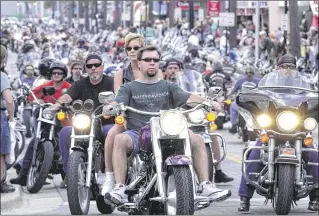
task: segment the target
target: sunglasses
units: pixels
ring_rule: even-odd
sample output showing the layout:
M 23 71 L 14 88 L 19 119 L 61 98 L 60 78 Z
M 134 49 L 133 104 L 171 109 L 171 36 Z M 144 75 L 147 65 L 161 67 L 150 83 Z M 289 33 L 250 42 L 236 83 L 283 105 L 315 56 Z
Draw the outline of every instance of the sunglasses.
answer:
M 86 64 L 86 67 L 89 69 L 93 68 L 93 66 L 96 68 L 100 67 L 102 64 L 103 63 L 97 63 L 93 64 Z
M 52 75 L 63 75 L 63 72 L 52 72 Z
M 153 61 L 153 62 L 157 63 L 161 60 L 158 58 L 145 58 L 140 60 L 143 60 L 141 61 L 149 62 Z
M 127 47 L 126 50 L 128 51 L 132 51 L 130 50 L 134 49 L 134 51 L 138 51 L 141 47 L 136 46 L 134 47 Z
M 295 67 L 294 66 L 284 65 L 280 67 L 283 69 L 295 69 Z

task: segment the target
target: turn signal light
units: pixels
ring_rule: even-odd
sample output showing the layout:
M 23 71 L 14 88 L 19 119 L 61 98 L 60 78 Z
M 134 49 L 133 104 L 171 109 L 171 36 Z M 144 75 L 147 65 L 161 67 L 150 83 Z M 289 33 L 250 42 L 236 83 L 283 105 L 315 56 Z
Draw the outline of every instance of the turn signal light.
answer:
M 231 104 L 231 100 L 229 99 L 228 99 L 225 101 L 227 105 L 230 105 Z
M 58 112 L 57 115 L 58 120 L 62 121 L 66 119 L 66 114 L 63 112 Z
M 269 139 L 269 138 L 268 134 L 264 133 L 265 134 L 261 134 L 259 138 L 261 142 L 265 144 L 268 143 Z
M 211 122 L 215 121 L 216 117 L 216 116 L 213 112 L 209 112 L 206 116 L 206 119 L 210 122 Z
M 125 118 L 122 116 L 117 116 L 115 119 L 115 123 L 121 125 L 123 125 L 125 121 Z
M 104 115 L 103 118 L 106 119 L 110 119 L 112 117 L 108 115 Z
M 304 140 L 304 145 L 308 147 L 312 146 L 313 142 L 313 138 L 311 137 L 306 137 Z
M 210 127 L 211 132 L 212 131 L 216 131 L 218 127 L 217 126 L 216 124 L 211 124 Z

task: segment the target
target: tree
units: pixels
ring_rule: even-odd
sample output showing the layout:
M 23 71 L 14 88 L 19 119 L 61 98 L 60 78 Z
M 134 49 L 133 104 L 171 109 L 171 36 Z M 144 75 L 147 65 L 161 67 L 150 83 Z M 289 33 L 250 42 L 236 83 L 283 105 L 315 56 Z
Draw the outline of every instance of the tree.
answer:
M 290 28 L 289 40 L 290 48 L 290 53 L 294 56 L 298 58 L 301 56 L 300 49 L 300 29 L 297 27 L 299 26 L 298 24 L 299 22 L 297 14 L 298 14 L 298 1 L 296 0 L 290 0 L 289 3 L 289 10 Z
M 229 11 L 235 13 L 235 22 L 234 20 L 235 25 L 234 27 L 230 27 L 229 29 L 230 35 L 229 39 L 230 49 L 232 49 L 236 47 L 237 45 L 237 37 L 236 39 L 237 31 L 237 18 L 236 14 L 237 8 L 237 0 L 230 0 L 229 3 Z

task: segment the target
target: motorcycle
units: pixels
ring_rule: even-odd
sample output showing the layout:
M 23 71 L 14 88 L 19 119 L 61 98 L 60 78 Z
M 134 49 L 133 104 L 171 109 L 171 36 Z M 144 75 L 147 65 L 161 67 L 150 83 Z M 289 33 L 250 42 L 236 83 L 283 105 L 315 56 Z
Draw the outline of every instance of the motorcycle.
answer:
M 208 207 L 211 204 L 209 198 L 196 195 L 196 181 L 192 163 L 192 158 L 190 140 L 186 119 L 184 115 L 208 107 L 203 104 L 199 104 L 195 107 L 189 110 L 174 109 L 165 111 L 155 112 L 145 112 L 122 104 L 118 104 L 106 115 L 116 116 L 115 122 L 118 124 L 124 124 L 126 111 L 137 113 L 141 115 L 153 116 L 150 121 L 150 124 L 143 127 L 141 131 L 151 134 L 151 140 L 140 139 L 140 152 L 129 161 L 126 192 L 129 202 L 118 206 L 117 209 L 132 214 L 146 214 L 193 215 L 195 210 Z M 100 102 L 107 104 L 114 100 L 114 93 L 110 92 L 104 92 L 99 95 Z
M 307 82 L 303 81 L 300 76 L 279 77 L 277 72 L 268 75 L 261 80 L 258 87 L 239 94 L 236 99 L 241 114 L 245 119 L 248 125 L 258 132 L 261 145 L 252 146 L 248 146 L 243 150 L 242 161 L 242 169 L 243 175 L 249 184 L 256 188 L 257 193 L 265 197 L 267 201 L 271 199 L 277 215 L 285 215 L 289 214 L 293 202 L 308 196 L 311 190 L 318 187 L 318 183 L 314 181 L 313 176 L 307 175 L 306 170 L 309 166 L 319 166 L 318 162 L 313 162 L 305 161 L 301 154 L 308 152 L 313 152 L 318 154 L 318 149 L 313 144 L 312 131 L 316 130 L 318 115 L 318 92 L 313 90 L 312 86 Z M 262 163 L 265 167 L 258 173 L 247 173 L 246 166 L 249 163 Z M 256 160 L 252 160 L 246 159 L 252 150 L 260 150 L 260 159 Z M 256 176 L 256 181 L 249 176 Z M 295 75 L 299 72 L 294 71 Z
M 203 138 L 205 143 L 208 157 L 209 165 L 209 177 L 210 181 L 214 182 L 215 171 L 214 167 L 216 166 L 224 160 L 226 156 L 226 143 L 223 137 L 219 133 L 213 132 L 218 129 L 218 125 L 217 121 L 220 114 L 217 115 L 211 110 L 200 109 L 196 111 L 185 115 L 188 121 L 188 128 L 196 134 L 200 134 Z M 192 70 L 183 70 L 185 71 L 176 74 L 176 82 L 184 91 L 199 95 L 203 97 L 209 98 L 214 101 L 222 90 L 220 87 L 211 87 L 207 93 L 206 93 L 204 84 L 200 73 L 196 71 Z M 222 143 L 221 144 L 223 152 L 221 159 L 215 160 L 212 153 L 212 147 L 213 141 L 210 137 L 216 136 L 221 139 Z
M 103 105 L 98 107 L 92 112 L 94 105 L 92 100 L 88 99 L 85 101 L 77 100 L 73 102 L 71 110 L 73 110 L 71 140 L 71 149 L 72 151 L 69 157 L 68 168 L 68 172 L 67 193 L 69 204 L 69 208 L 72 215 L 87 215 L 90 207 L 90 190 L 94 198 L 95 198 L 98 210 L 103 214 L 111 214 L 115 208 L 104 202 L 104 197 L 101 193 L 104 181 L 103 176 L 105 177 L 104 152 L 104 137 L 101 133 L 101 124 L 100 120 L 102 116 L 97 114 L 102 112 Z
M 30 90 L 29 92 L 32 94 L 39 108 L 34 110 L 34 116 L 37 117 L 37 127 L 34 146 L 32 162 L 28 173 L 27 180 L 27 190 L 31 193 L 36 193 L 40 191 L 46 180 L 49 174 L 61 174 L 63 180 L 65 176 L 63 169 L 63 164 L 60 156 L 60 152 L 59 145 L 57 140 L 59 128 L 61 128 L 56 120 L 56 116 L 52 110 L 50 109 L 51 103 L 40 104 L 33 92 Z M 54 86 L 43 87 L 43 95 L 48 96 L 52 96 L 55 92 Z

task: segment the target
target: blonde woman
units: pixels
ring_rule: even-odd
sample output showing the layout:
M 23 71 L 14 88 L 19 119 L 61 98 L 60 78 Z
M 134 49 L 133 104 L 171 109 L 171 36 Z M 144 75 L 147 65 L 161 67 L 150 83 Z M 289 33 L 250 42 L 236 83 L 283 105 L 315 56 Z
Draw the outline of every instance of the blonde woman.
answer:
M 130 60 L 130 64 L 122 70 L 116 71 L 114 75 L 114 92 L 116 95 L 121 85 L 132 81 L 138 78 L 139 74 L 138 62 L 137 57 L 137 53 L 140 48 L 145 46 L 144 37 L 138 34 L 134 34 L 130 33 L 125 38 L 125 46 L 124 44 L 125 51 Z M 109 131 L 105 141 L 104 156 L 105 154 L 105 166 L 106 180 L 103 186 L 102 195 L 104 195 L 112 190 L 115 184 L 114 180 L 114 176 L 112 164 L 112 157 L 114 138 L 116 135 L 125 131 L 125 127 L 120 125 L 115 125 Z M 159 71 L 158 79 L 163 79 L 162 71 Z

